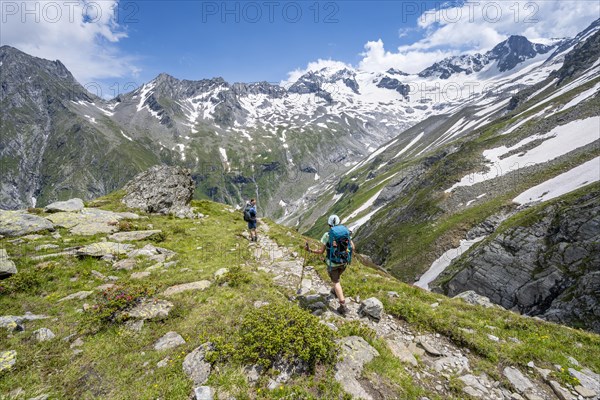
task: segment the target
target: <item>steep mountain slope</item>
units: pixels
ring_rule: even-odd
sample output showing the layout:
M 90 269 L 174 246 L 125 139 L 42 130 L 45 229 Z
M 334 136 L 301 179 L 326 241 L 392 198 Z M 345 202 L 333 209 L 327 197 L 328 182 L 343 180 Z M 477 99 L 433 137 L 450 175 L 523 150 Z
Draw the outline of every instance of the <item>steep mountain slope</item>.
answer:
M 123 207 L 120 192 L 87 204 L 85 210 L 47 214 L 40 209 L 16 213 L 63 223 L 88 213 L 119 219 L 113 234 L 77 235 L 57 225 L 54 232 L 0 239 L 0 244 L 19 272 L 0 282 L 0 392 L 10 397 L 66 399 L 84 398 L 127 399 L 253 398 L 262 399 L 362 399 L 503 400 L 522 397 L 550 399 L 577 398 L 578 393 L 600 393 L 596 382 L 600 366 L 595 350 L 600 346 L 600 336 L 523 316 L 505 310 L 469 303 L 406 285 L 378 271 L 355 262 L 342 278 L 350 310 L 345 319 L 335 312 L 338 302 L 330 296 L 325 265 L 316 258 L 306 260 L 307 268 L 301 250 L 306 239 L 294 231 L 264 219 L 260 225 L 258 243 L 248 241 L 240 213 L 225 205 L 196 200 L 190 205 L 204 218 L 182 219 L 150 214 L 138 215 Z M 489 303 L 467 294 L 466 301 Z
M 560 67 L 547 78 L 528 88 L 518 84 L 512 87 L 521 89 L 501 101 L 492 97 L 474 102 L 449 115 L 433 117 L 416 125 L 382 147 L 350 171 L 314 202 L 301 223 L 301 228 L 316 238 L 322 230 L 327 213 L 336 213 L 354 230 L 358 248 L 395 276 L 407 282 L 418 282 L 426 288 L 451 261 L 467 251 L 468 246 L 480 242 L 475 249 L 486 245 L 482 240 L 501 225 L 506 218 L 537 202 L 547 201 L 583 187 L 580 197 L 584 198 L 591 189 L 590 184 L 600 180 L 599 148 L 600 142 L 600 65 L 597 47 L 600 34 L 596 28 L 595 33 L 586 35 L 587 40 L 550 59 L 539 68 Z M 560 306 L 548 308 L 548 301 L 539 297 L 521 311 L 548 317 L 561 313 Z M 497 282 L 483 275 L 490 288 L 483 293 L 499 302 Z M 549 273 L 548 264 L 536 264 L 525 267 L 541 274 Z M 568 296 L 569 281 L 553 291 L 553 296 Z M 482 285 L 467 283 L 455 289 L 482 289 Z M 593 316 L 585 326 L 596 330 L 597 316 Z M 586 267 L 575 274 L 592 273 L 597 270 Z M 472 266 L 469 258 L 456 265 Z M 574 236 L 564 240 L 577 243 L 579 239 Z M 481 257 L 488 260 L 490 255 L 484 252 Z M 427 272 L 427 281 L 419 280 Z M 553 240 L 549 231 L 547 241 Z
M 78 83 L 60 61 L 53 62 L 32 57 L 8 46 L 2 46 L 0 50 L 0 63 L 2 70 L 0 77 L 0 165 L 2 169 L 0 187 L 0 207 L 9 209 L 47 203 L 55 199 L 68 197 L 77 193 L 86 193 L 90 196 L 97 196 L 111 192 L 122 185 L 138 171 L 160 161 L 153 150 L 139 142 L 130 142 L 122 136 L 112 120 L 107 117 L 111 113 L 95 105 L 104 103 L 89 93 Z M 99 111 L 95 114 L 80 109 L 82 104 Z

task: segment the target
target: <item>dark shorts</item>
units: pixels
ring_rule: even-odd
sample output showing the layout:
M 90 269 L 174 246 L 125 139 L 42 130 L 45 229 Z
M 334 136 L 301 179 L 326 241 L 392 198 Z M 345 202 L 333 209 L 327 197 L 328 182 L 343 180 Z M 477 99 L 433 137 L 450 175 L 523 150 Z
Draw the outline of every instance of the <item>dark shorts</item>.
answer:
M 340 266 L 329 268 L 328 269 L 328 273 L 330 278 L 333 283 L 338 283 L 342 274 L 345 270 L 346 269 L 346 265 L 342 265 L 344 266 Z
M 256 229 L 257 227 L 257 221 L 248 221 L 248 229 L 253 230 L 251 229 Z

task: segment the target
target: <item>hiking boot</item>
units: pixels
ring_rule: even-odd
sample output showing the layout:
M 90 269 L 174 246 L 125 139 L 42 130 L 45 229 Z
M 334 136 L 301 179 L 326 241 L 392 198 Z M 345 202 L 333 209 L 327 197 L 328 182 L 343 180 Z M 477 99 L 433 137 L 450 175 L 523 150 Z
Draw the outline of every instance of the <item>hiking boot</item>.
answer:
M 348 307 L 344 304 L 340 304 L 336 311 L 341 315 L 345 317 L 348 312 Z

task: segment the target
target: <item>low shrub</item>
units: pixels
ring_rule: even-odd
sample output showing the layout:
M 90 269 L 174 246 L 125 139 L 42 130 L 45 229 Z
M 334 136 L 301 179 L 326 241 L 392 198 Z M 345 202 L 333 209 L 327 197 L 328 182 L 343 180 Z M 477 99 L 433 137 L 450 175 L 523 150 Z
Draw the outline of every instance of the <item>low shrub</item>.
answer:
M 136 306 L 143 298 L 152 296 L 156 290 L 143 285 L 122 285 L 106 289 L 96 294 L 95 304 L 92 304 L 87 313 L 87 327 L 94 329 L 99 329 L 108 324 L 124 322 L 125 318 L 122 312 Z
M 297 306 L 289 304 L 281 305 L 266 305 L 245 315 L 242 322 L 238 335 L 231 335 L 230 338 L 235 336 L 234 340 L 221 338 L 213 341 L 216 345 L 216 352 L 211 356 L 214 361 L 235 359 L 243 365 L 257 364 L 267 369 L 271 368 L 275 362 L 284 359 L 292 362 L 300 360 L 306 363 L 312 373 L 318 364 L 331 364 L 335 361 L 337 345 L 334 340 L 335 334 L 331 329 L 320 323 L 318 318 Z
M 236 266 L 232 266 L 227 273 L 220 278 L 218 282 L 220 284 L 227 283 L 231 287 L 239 287 L 240 285 L 249 283 L 251 281 L 251 277 L 249 273 L 240 266 L 238 265 Z
M 334 333 L 331 329 L 320 323 L 318 318 L 297 306 L 285 304 L 286 305 L 268 305 L 246 315 L 240 329 L 240 349 L 241 355 L 246 361 L 262 365 L 266 368 L 271 367 L 275 361 L 281 358 L 291 360 L 298 358 L 308 364 L 312 370 L 317 363 L 331 363 L 334 359 L 335 351 Z
M 43 263 L 42 268 L 24 269 L 4 280 L 0 281 L 0 294 L 10 294 L 21 293 L 38 294 L 40 291 L 43 284 L 48 281 L 53 279 L 51 273 L 55 267 L 55 263 Z

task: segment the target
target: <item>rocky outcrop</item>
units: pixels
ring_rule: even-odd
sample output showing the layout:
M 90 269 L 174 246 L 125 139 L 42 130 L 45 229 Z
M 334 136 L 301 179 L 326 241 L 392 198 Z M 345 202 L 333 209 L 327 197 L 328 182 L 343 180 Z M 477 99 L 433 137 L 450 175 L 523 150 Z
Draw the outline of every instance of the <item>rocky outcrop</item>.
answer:
M 547 206 L 542 205 L 506 221 L 507 227 L 499 226 L 500 233 L 455 262 L 438 280 L 443 283 L 440 289 L 451 297 L 465 291 L 471 290 L 508 309 L 512 309 L 528 315 L 541 317 L 548 320 L 600 332 L 600 253 L 598 245 L 600 238 L 600 188 Z
M 181 167 L 172 167 L 164 165 L 157 165 L 144 172 L 140 173 L 127 184 L 124 188 L 126 194 L 122 201 L 126 205 L 131 208 L 136 208 L 149 213 L 171 214 L 180 212 L 182 208 L 188 207 L 194 192 L 195 185 L 189 170 Z

